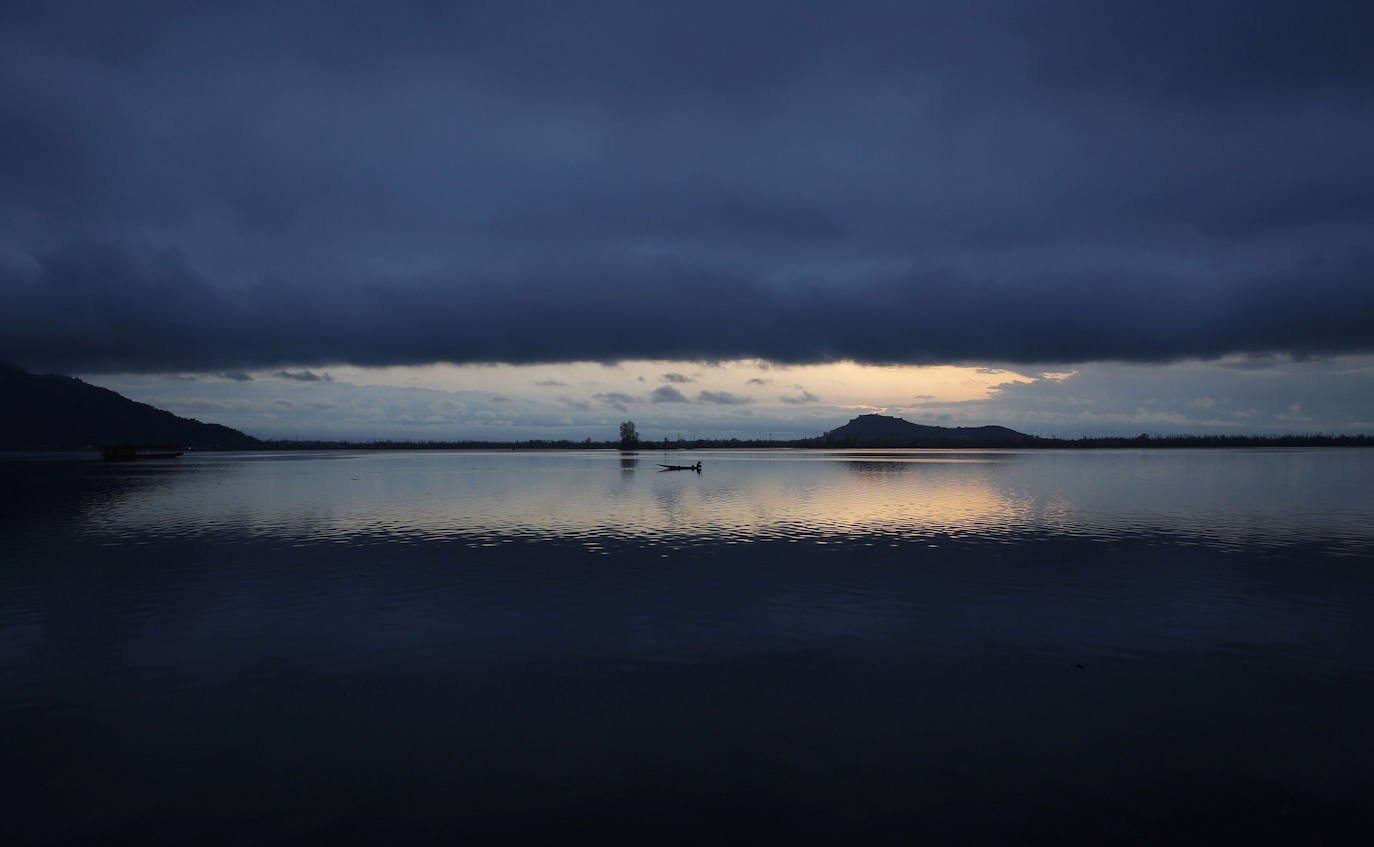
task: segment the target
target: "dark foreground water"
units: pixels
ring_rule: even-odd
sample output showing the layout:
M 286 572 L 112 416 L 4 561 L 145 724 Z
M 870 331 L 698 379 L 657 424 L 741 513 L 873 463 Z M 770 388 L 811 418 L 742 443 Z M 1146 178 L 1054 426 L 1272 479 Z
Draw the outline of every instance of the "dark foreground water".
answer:
M 0 841 L 71 844 L 488 843 L 594 835 L 604 842 L 742 843 L 776 839 L 949 844 L 1332 842 L 1368 830 L 1374 753 L 1374 450 L 1275 451 L 724 453 L 672 454 L 671 462 L 704 461 L 704 473 L 655 473 L 656 453 L 418 453 L 198 454 L 176 461 L 108 465 L 80 457 L 0 457 L 0 761 L 6 780 Z

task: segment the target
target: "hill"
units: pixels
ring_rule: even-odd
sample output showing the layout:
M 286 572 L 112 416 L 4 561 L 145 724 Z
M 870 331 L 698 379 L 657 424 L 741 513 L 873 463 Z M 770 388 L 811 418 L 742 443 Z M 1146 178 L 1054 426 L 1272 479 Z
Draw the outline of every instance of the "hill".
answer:
M 259 440 L 229 427 L 181 417 L 69 376 L 32 374 L 12 365 L 0 363 L 0 449 L 16 450 L 39 449 L 90 449 L 106 443 L 170 443 L 198 449 L 252 449 L 260 444 Z
M 822 441 L 829 446 L 887 446 L 894 447 L 947 446 L 1022 446 L 1037 441 L 1035 437 L 1000 426 L 962 427 L 944 427 L 915 424 L 900 418 L 876 414 L 868 414 L 859 416 L 822 436 Z

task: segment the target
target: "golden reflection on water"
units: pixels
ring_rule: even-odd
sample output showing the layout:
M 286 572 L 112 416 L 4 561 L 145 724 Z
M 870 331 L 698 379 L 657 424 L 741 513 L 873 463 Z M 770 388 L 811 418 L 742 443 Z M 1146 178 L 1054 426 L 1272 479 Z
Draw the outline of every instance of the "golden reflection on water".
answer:
M 1028 509 L 979 470 L 1000 460 L 994 454 L 905 456 L 840 454 L 791 456 L 702 454 L 707 472 L 659 472 L 655 455 L 619 456 L 602 452 L 583 454 L 359 454 L 331 460 L 210 462 L 199 472 L 189 466 L 170 469 L 160 483 L 103 504 L 92 514 L 95 524 L 114 531 L 150 533 L 234 528 L 253 534 L 346 538 L 363 535 L 409 536 L 432 539 L 466 533 L 561 537 L 704 535 L 741 540 L 822 534 L 839 535 L 912 529 L 960 532 L 1019 522 Z
M 894 539 L 929 536 L 1004 535 L 1032 532 L 1111 536 L 1138 530 L 1196 533 L 1236 543 L 1290 542 L 1293 537 L 1331 538 L 1367 546 L 1370 532 L 1352 515 L 1369 503 L 1311 473 L 1311 455 L 1188 456 L 992 451 L 786 451 L 673 453 L 387 452 L 194 456 L 180 463 L 113 470 L 140 483 L 87 505 L 86 528 L 121 538 L 216 533 L 299 540 L 399 542 L 478 539 L 482 543 L 553 539 L 692 539 L 744 543 L 763 540 Z M 1294 510 L 1292 483 L 1310 477 L 1317 487 L 1304 495 L 1309 511 Z M 705 470 L 660 472 L 658 462 L 686 464 L 700 459 Z M 1340 465 L 1339 457 L 1318 457 L 1317 466 Z

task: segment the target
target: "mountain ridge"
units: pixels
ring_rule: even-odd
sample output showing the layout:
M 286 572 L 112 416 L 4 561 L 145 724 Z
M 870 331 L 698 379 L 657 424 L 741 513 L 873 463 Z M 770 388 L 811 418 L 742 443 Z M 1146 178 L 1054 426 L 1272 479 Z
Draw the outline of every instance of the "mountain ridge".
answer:
M 918 424 L 896 417 L 878 414 L 865 414 L 854 418 L 847 423 L 824 434 L 821 438 L 827 445 L 842 446 L 892 446 L 957 445 L 961 446 L 1004 445 L 1021 445 L 1035 441 L 1036 437 L 1001 426 L 994 425 L 975 427 L 946 427 Z
M 261 444 L 260 440 L 230 427 L 182 417 L 70 376 L 32 374 L 13 364 L 0 363 L 0 449 L 19 450 L 51 449 L 55 450 L 90 449 L 109 443 L 169 443 L 202 450 L 225 449 L 253 449 Z

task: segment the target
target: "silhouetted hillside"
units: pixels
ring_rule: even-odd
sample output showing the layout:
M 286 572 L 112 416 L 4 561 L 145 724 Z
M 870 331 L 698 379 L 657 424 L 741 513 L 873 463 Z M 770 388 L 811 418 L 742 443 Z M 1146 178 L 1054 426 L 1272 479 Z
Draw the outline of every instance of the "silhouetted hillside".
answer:
M 915 424 L 900 418 L 876 414 L 868 414 L 860 416 L 822 436 L 823 444 L 834 446 L 888 446 L 897 447 L 920 446 L 999 446 L 1022 445 L 1035 441 L 1035 437 L 1000 426 L 962 427 L 953 428 Z
M 12 365 L 0 364 L 0 449 L 90 449 L 106 443 L 169 443 L 200 449 L 249 449 L 259 445 L 259 440 L 229 427 L 183 418 L 72 377 L 32 374 Z

